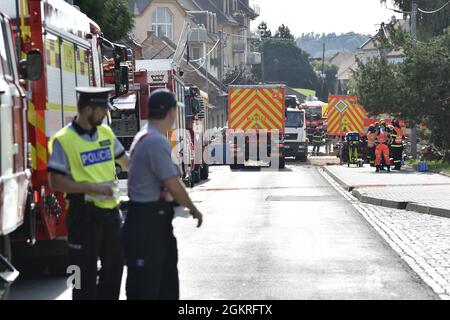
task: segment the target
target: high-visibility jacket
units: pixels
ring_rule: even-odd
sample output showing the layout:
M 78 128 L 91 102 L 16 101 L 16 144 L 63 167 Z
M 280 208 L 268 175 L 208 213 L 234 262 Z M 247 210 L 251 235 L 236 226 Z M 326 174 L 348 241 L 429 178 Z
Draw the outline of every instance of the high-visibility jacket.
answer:
M 393 144 L 398 145 L 402 145 L 403 143 L 403 138 L 404 134 L 402 129 L 397 127 L 394 127 L 394 131 L 392 135 L 393 137 Z
M 66 154 L 70 168 L 70 173 L 74 181 L 80 183 L 92 183 L 96 184 L 103 183 L 111 183 L 112 186 L 116 180 L 115 169 L 115 161 L 114 150 L 115 136 L 111 128 L 105 125 L 101 125 L 97 127 L 98 137 L 97 141 L 88 141 L 83 139 L 78 133 L 66 126 L 56 133 L 50 142 L 49 150 L 52 150 L 53 141 L 58 141 Z M 88 196 L 97 208 L 112 209 L 118 206 L 120 202 L 118 195 L 111 197 L 106 197 L 93 194 Z
M 314 133 L 313 136 L 313 143 L 321 143 L 322 141 L 323 135 L 320 133 Z
M 367 133 L 367 144 L 369 148 L 371 148 L 375 146 L 375 144 L 377 136 L 375 132 L 371 133 L 369 133 L 371 132 Z

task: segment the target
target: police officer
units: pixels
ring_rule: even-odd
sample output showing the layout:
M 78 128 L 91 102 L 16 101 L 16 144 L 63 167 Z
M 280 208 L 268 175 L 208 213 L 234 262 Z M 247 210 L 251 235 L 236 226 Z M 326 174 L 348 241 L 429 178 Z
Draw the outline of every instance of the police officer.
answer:
M 79 273 L 74 273 L 80 280 L 79 286 L 75 283 L 73 294 L 73 300 L 88 299 L 106 299 L 111 300 L 119 298 L 124 261 L 120 235 L 121 219 L 118 207 L 119 203 L 118 195 L 114 191 L 116 177 L 115 172 L 115 162 L 119 163 L 125 170 L 128 165 L 128 156 L 110 128 L 102 123 L 110 107 L 109 98 L 110 89 L 100 88 L 82 88 L 77 88 L 78 100 L 77 104 L 78 116 L 68 125 L 55 134 L 49 144 L 50 156 L 48 167 L 49 186 L 56 191 L 65 192 L 68 208 L 68 216 L 67 220 L 69 256 L 70 264 L 78 267 Z M 101 261 L 101 268 L 97 285 L 98 272 L 97 267 L 98 257 Z
M 128 189 L 130 202 L 123 229 L 123 241 L 127 267 L 126 293 L 128 299 L 165 299 L 175 300 L 179 299 L 179 283 L 177 265 L 178 256 L 177 251 L 177 243 L 173 233 L 172 220 L 174 216 L 174 202 L 167 199 L 171 197 L 181 206 L 188 208 L 193 218 L 198 219 L 197 228 L 202 224 L 202 215 L 190 199 L 181 181 L 179 169 L 171 159 L 171 146 L 166 136 L 176 118 L 177 108 L 177 102 L 174 94 L 166 89 L 161 89 L 153 92 L 148 101 L 148 124 L 136 136 L 130 150 L 130 165 L 128 179 Z

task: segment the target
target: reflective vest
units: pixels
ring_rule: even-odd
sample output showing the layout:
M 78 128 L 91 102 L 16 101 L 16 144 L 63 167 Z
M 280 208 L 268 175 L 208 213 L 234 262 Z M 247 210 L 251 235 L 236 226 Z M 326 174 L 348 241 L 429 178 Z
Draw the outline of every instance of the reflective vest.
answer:
M 394 139 L 394 143 L 397 145 L 401 145 L 403 142 L 403 138 L 404 134 L 402 129 L 400 128 L 394 127 L 394 134 L 393 132 Z
M 367 133 L 367 143 L 369 148 L 371 148 L 375 146 L 376 137 L 376 133 L 374 132 L 372 133 Z
M 86 141 L 77 133 L 68 126 L 57 132 L 50 142 L 49 151 L 51 152 L 54 140 L 58 141 L 66 154 L 70 168 L 71 175 L 74 181 L 80 183 L 90 183 L 94 184 L 105 183 L 110 183 L 113 185 L 116 179 L 114 150 L 115 136 L 111 129 L 105 125 L 101 125 L 97 127 L 98 138 L 97 141 Z M 106 197 L 93 194 L 86 195 L 91 199 L 95 206 L 105 209 L 112 209 L 118 206 L 120 202 L 118 195 L 114 197 Z
M 384 131 L 380 131 L 377 136 L 377 142 L 381 144 L 386 143 L 388 139 L 388 134 L 385 132 Z
M 319 133 L 314 133 L 313 138 L 313 143 L 321 143 L 322 141 L 322 139 L 323 135 Z

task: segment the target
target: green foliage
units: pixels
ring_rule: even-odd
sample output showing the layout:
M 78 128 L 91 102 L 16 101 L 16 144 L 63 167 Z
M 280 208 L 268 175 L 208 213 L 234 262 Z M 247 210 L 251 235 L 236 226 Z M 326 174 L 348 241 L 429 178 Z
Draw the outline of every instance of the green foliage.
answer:
M 274 38 L 277 38 L 294 40 L 294 36 L 292 34 L 289 28 L 283 24 L 282 24 L 275 33 Z
M 87 15 L 99 25 L 106 38 L 112 41 L 118 41 L 127 35 L 129 31 L 131 31 L 134 26 L 134 18 L 132 13 L 129 8 L 127 0 L 74 0 L 74 4 L 80 7 L 80 10 Z
M 323 65 L 324 78 L 320 77 L 320 81 L 317 88 L 317 97 L 322 101 L 327 101 L 329 94 L 336 94 L 335 89 L 337 78 L 338 67 L 325 61 Z M 312 61 L 312 65 L 317 74 L 322 75 L 322 61 Z
M 419 40 L 425 40 L 431 37 L 443 34 L 445 29 L 450 26 L 450 5 L 447 5 L 445 8 L 438 12 L 433 14 L 425 14 L 418 11 L 417 20 L 417 34 Z M 430 11 L 438 9 L 448 2 L 448 0 L 417 0 L 418 7 L 423 10 Z M 394 4 L 399 8 L 404 11 L 411 11 L 412 0 L 393 0 Z M 381 0 L 381 2 L 388 2 L 385 0 Z
M 256 80 L 254 75 L 244 66 L 236 66 L 235 68 L 227 72 L 222 82 L 226 85 L 251 85 L 256 83 Z
M 438 173 L 443 172 L 447 174 L 450 174 L 450 164 L 447 162 L 440 160 L 433 160 L 431 161 L 426 161 L 429 171 L 432 172 Z M 410 166 L 416 170 L 418 169 L 418 163 L 421 161 L 418 159 L 411 159 L 406 161 L 406 164 Z
M 369 36 L 358 34 L 353 32 L 343 33 L 340 35 L 336 35 L 335 33 L 323 34 L 322 35 L 311 32 L 312 33 L 303 33 L 297 40 L 297 45 L 313 57 L 322 57 L 323 45 L 325 42 L 325 50 L 326 48 L 325 56 L 330 57 L 339 52 L 356 52 L 357 49 L 369 39 Z
M 317 76 L 312 67 L 308 58 L 308 54 L 296 46 L 295 42 L 273 39 L 266 39 L 261 46 L 261 51 L 263 51 L 263 60 L 265 79 L 266 82 L 283 82 L 292 87 L 300 87 L 314 89 L 317 87 L 318 81 Z M 261 81 L 262 77 L 261 72 L 261 65 L 255 65 L 253 68 L 253 72 L 258 80 Z
M 258 25 L 258 29 L 259 33 L 263 39 L 267 38 L 271 38 L 272 36 L 272 34 L 270 28 L 269 30 L 266 22 L 263 21 Z
M 383 40 L 381 50 L 385 48 L 403 48 L 405 57 L 404 62 L 397 64 L 391 64 L 383 57 L 375 59 L 366 64 L 358 63 L 359 69 L 355 75 L 352 90 L 359 96 L 359 100 L 369 112 L 376 113 L 386 112 L 397 115 L 404 119 L 413 121 L 417 123 L 423 122 L 431 132 L 431 140 L 436 146 L 446 150 L 450 150 L 450 94 L 450 34 L 448 30 L 444 35 L 436 37 L 429 43 L 418 42 L 415 46 L 407 34 L 390 29 L 391 41 L 389 47 Z

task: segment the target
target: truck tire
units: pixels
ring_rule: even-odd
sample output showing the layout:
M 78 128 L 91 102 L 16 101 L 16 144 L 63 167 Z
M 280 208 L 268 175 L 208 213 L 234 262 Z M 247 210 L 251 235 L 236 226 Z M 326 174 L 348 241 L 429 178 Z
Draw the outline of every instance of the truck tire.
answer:
M 10 245 L 9 238 L 8 236 L 0 236 L 0 254 L 10 262 L 11 260 L 11 249 Z M 7 300 L 9 295 L 10 288 L 10 284 L 2 281 L 1 279 L 0 281 L 0 300 Z M 3 265 L 0 265 L 0 272 L 4 271 L 6 270 L 2 270 Z
M 205 163 L 201 166 L 200 171 L 200 179 L 203 180 L 207 180 L 209 176 L 209 168 L 208 164 Z

